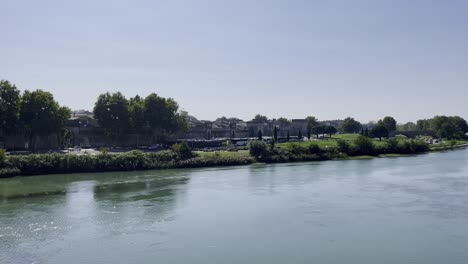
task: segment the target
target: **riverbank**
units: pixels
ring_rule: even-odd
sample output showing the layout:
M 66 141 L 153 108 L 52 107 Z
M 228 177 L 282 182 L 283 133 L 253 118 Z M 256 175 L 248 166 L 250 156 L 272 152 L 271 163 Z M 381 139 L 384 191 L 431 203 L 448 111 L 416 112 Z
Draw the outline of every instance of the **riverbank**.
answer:
M 183 168 L 214 167 L 246 165 L 258 162 L 263 163 L 280 163 L 354 159 L 366 159 L 380 157 L 398 157 L 408 155 L 425 153 L 435 151 L 442 151 L 468 147 L 468 143 L 463 142 L 451 145 L 435 146 L 430 146 L 421 141 L 413 140 L 389 140 L 385 142 L 371 140 L 365 137 L 359 137 L 351 142 L 340 140 L 332 147 L 320 145 L 311 141 L 307 145 L 295 143 L 284 144 L 277 146 L 273 144 L 268 145 L 262 141 L 252 141 L 249 151 L 229 152 L 192 152 L 189 148 L 181 146 L 169 150 L 152 153 L 146 153 L 137 150 L 119 154 L 112 154 L 105 152 L 95 155 L 57 154 L 36 154 L 12 156 L 4 154 L 0 161 L 0 178 L 53 174 L 81 173 L 149 170 Z

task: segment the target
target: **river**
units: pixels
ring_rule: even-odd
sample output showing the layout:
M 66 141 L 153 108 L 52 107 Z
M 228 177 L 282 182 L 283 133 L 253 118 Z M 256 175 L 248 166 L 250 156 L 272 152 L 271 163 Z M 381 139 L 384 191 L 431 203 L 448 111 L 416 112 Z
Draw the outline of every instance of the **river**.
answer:
M 468 149 L 461 150 L 406 157 L 264 165 L 260 164 L 238 167 L 135 172 L 37 176 L 0 180 L 0 264 L 42 263 L 52 264 L 97 263 L 192 263 L 380 263 L 438 263 L 468 264 Z

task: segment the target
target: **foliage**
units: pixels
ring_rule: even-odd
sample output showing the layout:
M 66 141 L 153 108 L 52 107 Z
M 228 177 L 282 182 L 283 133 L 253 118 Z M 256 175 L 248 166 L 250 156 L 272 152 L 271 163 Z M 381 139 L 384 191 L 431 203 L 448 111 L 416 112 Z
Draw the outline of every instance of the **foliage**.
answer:
M 192 151 L 190 147 L 186 142 L 181 142 L 183 143 L 178 143 L 171 146 L 171 150 L 181 159 L 188 159 L 193 157 L 193 155 Z
M 313 127 L 315 127 L 319 125 L 317 118 L 313 116 L 308 116 L 307 118 L 306 116 L 307 128 L 307 136 L 310 140 L 310 136 L 312 132 Z
M 361 130 L 362 126 L 360 122 L 357 121 L 353 118 L 349 117 L 345 119 L 340 127 L 340 131 L 344 133 L 357 133 Z
M 399 125 L 397 128 L 398 131 L 417 131 L 418 129 L 417 125 L 416 124 L 412 122 L 409 122 L 402 125 Z
M 251 156 L 258 160 L 259 160 L 263 157 L 267 156 L 268 155 L 268 151 L 266 143 L 262 141 L 258 140 L 254 140 L 249 143 L 249 152 Z
M 19 116 L 20 106 L 20 93 L 16 86 L 5 80 L 0 80 L 0 124 L 1 128 L 4 133 L 9 133 L 13 132 L 15 128 L 17 128 Z
M 323 151 L 322 150 L 319 146 L 319 145 L 315 143 L 311 143 L 308 148 L 310 154 L 319 154 Z
M 338 140 L 337 141 L 337 148 L 339 152 L 345 153 L 349 153 L 350 148 L 350 144 L 347 141 L 340 139 Z
M 389 130 L 382 124 L 378 124 L 378 125 L 373 128 L 372 128 L 371 132 L 370 132 L 373 137 L 378 137 L 381 141 L 383 137 L 388 137 L 389 133 Z
M 291 123 L 287 118 L 281 117 L 277 119 L 278 125 L 279 123 L 280 128 L 285 128 L 289 126 L 290 124 L 291 126 Z
M 378 122 L 381 123 L 387 130 L 389 132 L 395 131 L 397 128 L 397 124 L 396 120 L 393 117 L 387 116 L 383 118 L 384 119 Z
M 262 122 L 264 123 L 268 121 L 268 118 L 267 117 L 263 115 L 257 114 L 252 121 L 257 122 Z
M 374 154 L 374 145 L 372 140 L 365 136 L 359 135 L 357 139 L 354 142 L 356 149 L 355 151 L 360 155 L 370 155 Z
M 112 94 L 108 93 L 100 94 L 95 104 L 93 112 L 95 117 L 101 126 L 106 130 L 109 135 L 117 135 L 121 134 L 124 128 L 128 127 L 130 122 L 129 103 L 123 94 L 118 92 Z
M 20 121 L 22 126 L 30 137 L 34 139 L 35 136 L 42 135 L 57 134 L 58 136 L 65 126 L 66 122 L 71 115 L 71 111 L 66 107 L 61 107 L 54 99 L 51 93 L 40 90 L 32 91 L 25 91 L 22 97 L 20 112 Z M 34 150 L 34 143 L 30 145 Z
M 6 159 L 6 150 L 2 149 L 0 149 L 0 167 L 2 167 Z

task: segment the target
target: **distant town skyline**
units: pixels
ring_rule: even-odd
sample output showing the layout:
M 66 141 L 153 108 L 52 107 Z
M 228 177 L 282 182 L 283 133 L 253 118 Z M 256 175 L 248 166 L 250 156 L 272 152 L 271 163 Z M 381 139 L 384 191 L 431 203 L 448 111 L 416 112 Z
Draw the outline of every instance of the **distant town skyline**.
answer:
M 468 96 L 468 36 L 465 31 L 468 26 L 468 2 L 464 1 L 339 1 L 245 1 L 92 1 L 66 2 L 55 0 L 37 2 L 7 1 L 2 3 L 3 14 L 0 19 L 4 41 L 0 42 L 0 79 L 7 79 L 23 91 L 39 89 L 50 91 L 60 103 L 74 109 L 92 110 L 98 95 L 105 92 L 121 91 L 128 97 L 138 94 L 142 96 L 155 92 L 162 96 L 175 98 L 182 109 L 199 119 L 212 120 L 222 116 L 251 120 L 257 113 L 270 117 L 303 118 L 311 114 L 321 120 L 343 119 L 350 116 L 362 122 L 375 121 L 388 115 L 394 117 L 400 123 L 442 115 L 457 115 L 468 118 L 466 103 Z

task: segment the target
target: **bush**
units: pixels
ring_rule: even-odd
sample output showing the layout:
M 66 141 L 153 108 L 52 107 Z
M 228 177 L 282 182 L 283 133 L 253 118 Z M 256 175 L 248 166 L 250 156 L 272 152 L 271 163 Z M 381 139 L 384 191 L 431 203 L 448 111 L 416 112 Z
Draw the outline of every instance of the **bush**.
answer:
M 320 148 L 318 144 L 314 143 L 311 143 L 309 146 L 309 153 L 312 154 L 318 154 L 322 153 L 322 149 Z
M 357 151 L 360 155 L 370 155 L 374 154 L 374 145 L 372 140 L 367 137 L 360 135 L 354 142 L 355 147 L 356 145 Z
M 267 145 L 262 141 L 258 140 L 254 140 L 249 143 L 249 151 L 250 155 L 256 159 L 256 160 L 260 160 L 268 156 L 268 152 Z
M 341 139 L 337 141 L 338 151 L 342 153 L 349 153 L 350 149 L 350 145 L 347 141 L 343 140 L 342 141 Z
M 190 147 L 187 143 L 183 142 L 184 143 L 178 143 L 171 146 L 171 149 L 179 158 L 184 159 L 188 159 L 193 157 L 193 155 Z
M 2 149 L 0 149 L 0 166 L 1 168 L 4 164 L 6 159 L 6 150 Z

